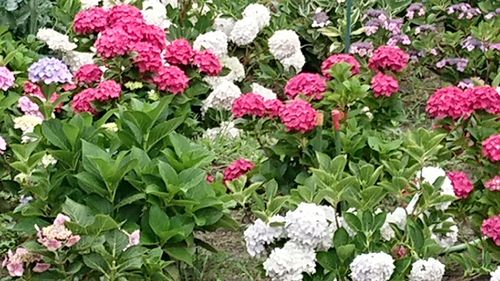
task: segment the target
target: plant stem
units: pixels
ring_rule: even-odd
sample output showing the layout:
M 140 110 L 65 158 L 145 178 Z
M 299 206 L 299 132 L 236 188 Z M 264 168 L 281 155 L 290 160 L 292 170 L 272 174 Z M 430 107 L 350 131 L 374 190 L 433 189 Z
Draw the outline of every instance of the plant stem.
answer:
M 465 250 L 469 245 L 472 246 L 477 245 L 481 240 L 479 237 L 478 239 L 468 242 L 453 246 L 449 247 L 443 251 L 443 254 L 446 254 L 455 252 L 459 252 Z
M 351 40 L 352 22 L 351 15 L 352 17 L 352 5 L 353 0 L 347 0 L 346 19 L 347 24 L 347 28 L 345 36 L 345 53 L 349 53 L 350 46 Z

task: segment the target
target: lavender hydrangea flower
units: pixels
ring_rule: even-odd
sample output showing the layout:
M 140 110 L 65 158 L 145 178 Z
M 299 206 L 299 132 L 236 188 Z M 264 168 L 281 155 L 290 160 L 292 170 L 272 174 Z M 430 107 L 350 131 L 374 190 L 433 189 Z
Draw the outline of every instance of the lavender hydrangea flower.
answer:
M 1 66 L 0 67 L 0 89 L 4 91 L 8 90 L 10 88 L 14 85 L 15 79 L 14 75 L 7 67 Z
M 438 62 L 436 65 L 437 68 L 442 68 L 445 66 L 455 66 L 456 70 L 460 72 L 463 72 L 467 66 L 468 64 L 468 59 L 464 58 L 450 58 L 448 59 L 444 59 Z
M 352 54 L 357 54 L 362 57 L 366 56 L 370 57 L 372 56 L 374 47 L 372 42 L 363 42 L 359 41 L 361 42 L 356 42 L 351 45 L 349 52 Z
M 450 14 L 454 14 L 458 13 L 458 19 L 461 19 L 465 17 L 467 19 L 472 19 L 473 17 L 481 14 L 481 11 L 477 8 L 473 8 L 470 4 L 466 3 L 460 3 L 452 5 L 448 8 L 447 13 Z
M 495 51 L 500 51 L 500 43 L 491 43 L 493 44 L 488 44 L 487 47 L 488 50 Z
M 46 84 L 59 83 L 69 83 L 72 79 L 72 75 L 68 68 L 62 61 L 55 58 L 50 58 L 46 57 L 41 59 L 35 63 L 30 66 L 28 70 L 28 74 L 30 81 L 35 83 L 41 81 Z
M 433 25 L 429 24 L 426 24 L 418 26 L 415 29 L 415 35 L 417 35 L 423 33 L 430 32 L 434 32 L 436 31 L 436 27 Z
M 366 15 L 365 16 L 373 19 L 377 19 L 383 22 L 385 22 L 387 19 L 388 21 L 388 16 L 386 12 L 384 10 L 374 9 L 369 9 L 366 13 Z
M 410 38 L 406 35 L 402 33 L 400 34 L 394 35 L 388 40 L 387 45 L 392 46 L 397 46 L 398 44 L 409 45 L 411 44 L 411 42 Z
M 384 27 L 385 29 L 395 35 L 401 33 L 401 29 L 403 24 L 403 19 L 401 18 L 398 18 L 394 19 L 390 19 L 390 20 L 385 22 Z
M 322 11 L 321 8 L 317 8 L 313 16 L 313 20 L 312 27 L 317 28 L 315 27 L 319 27 L 321 28 L 330 24 L 331 24 L 331 22 L 326 12 Z
M 369 36 L 375 34 L 379 29 L 381 27 L 384 25 L 384 22 L 383 22 L 378 19 L 370 19 L 370 20 L 366 22 L 364 27 L 365 33 Z
M 476 48 L 480 48 L 478 49 L 484 50 L 484 44 L 479 40 L 471 36 L 469 36 L 463 40 L 461 44 L 461 46 L 469 52 L 475 49 Z
M 462 89 L 467 89 L 472 88 L 474 87 L 474 83 L 473 82 L 471 79 L 463 79 L 465 80 L 461 80 L 458 84 L 457 87 L 458 87 Z
M 426 12 L 425 11 L 424 5 L 421 3 L 413 3 L 407 8 L 407 12 L 406 17 L 411 20 L 412 19 L 414 18 L 415 14 L 416 12 L 418 16 L 424 16 Z

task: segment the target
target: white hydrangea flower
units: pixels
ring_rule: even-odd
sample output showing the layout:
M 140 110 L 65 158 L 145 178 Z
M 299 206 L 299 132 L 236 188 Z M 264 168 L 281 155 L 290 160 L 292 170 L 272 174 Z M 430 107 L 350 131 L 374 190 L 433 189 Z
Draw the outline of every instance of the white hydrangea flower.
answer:
M 56 51 L 66 52 L 74 50 L 78 46 L 74 43 L 70 42 L 69 38 L 68 36 L 50 28 L 40 28 L 37 33 L 36 38 L 44 42 L 48 45 L 49 49 Z
M 301 46 L 299 36 L 294 31 L 290 30 L 278 30 L 268 39 L 268 43 L 271 54 L 278 60 L 282 61 L 283 60 L 291 57 L 295 55 L 300 52 Z
M 269 9 L 265 6 L 261 4 L 253 3 L 255 4 L 249 4 L 244 10 L 242 14 L 243 18 L 249 18 L 255 21 L 259 27 L 259 31 L 268 26 L 269 26 L 271 17 L 271 13 Z
M 417 175 L 418 179 L 428 183 L 432 185 L 440 177 L 445 177 L 443 182 L 441 186 L 441 190 L 440 195 L 447 195 L 455 197 L 455 192 L 454 194 L 453 186 L 451 181 L 444 170 L 438 167 L 432 167 L 428 166 L 423 168 Z M 438 209 L 444 211 L 448 209 L 452 202 L 450 201 L 448 202 L 444 202 L 435 207 Z
M 385 281 L 389 280 L 394 271 L 394 262 L 393 258 L 389 255 L 380 251 L 379 253 L 370 253 L 358 255 L 353 261 L 350 265 L 351 275 L 350 275 L 353 281 Z
M 222 32 L 228 36 L 229 37 L 232 30 L 234 26 L 235 22 L 235 20 L 231 18 L 225 18 L 219 17 L 214 20 L 214 24 L 213 26 L 216 31 L 218 31 Z
M 253 83 L 251 84 L 252 92 L 257 94 L 261 96 L 266 100 L 276 99 L 277 97 L 276 92 L 275 94 L 272 90 L 265 87 L 257 83 Z
M 102 7 L 106 8 L 110 8 L 116 5 L 127 4 L 131 4 L 136 0 L 103 0 L 102 3 L 103 1 Z
M 165 6 L 169 5 L 173 8 L 178 8 L 179 4 L 178 5 L 178 0 L 160 0 Z
M 293 211 L 288 211 L 285 216 L 285 228 L 288 238 L 292 241 L 314 249 L 326 250 L 332 247 L 333 235 L 337 228 L 335 217 L 335 212 L 331 206 L 320 206 L 310 203 L 302 203 Z
M 57 160 L 50 154 L 46 154 L 42 157 L 41 161 L 42 165 L 45 168 L 49 168 L 47 167 L 52 166 L 56 164 L 57 164 Z
M 281 216 L 275 216 L 270 219 L 269 223 L 266 223 L 260 219 L 258 219 L 251 225 L 245 230 L 244 234 L 247 250 L 250 256 L 254 257 L 259 256 L 265 251 L 265 246 L 270 244 L 274 242 L 277 238 L 282 237 L 284 230 L 283 226 L 272 226 L 271 223 L 283 223 L 285 219 Z
M 350 237 L 355 236 L 356 232 L 349 226 L 346 220 L 342 217 L 338 217 L 338 220 L 340 227 L 344 228 L 349 235 Z M 355 208 L 350 208 L 345 212 L 355 214 L 357 214 L 357 212 Z
M 437 242 L 441 247 L 446 248 L 453 246 L 458 240 L 458 228 L 455 222 L 452 218 L 448 218 L 446 221 L 454 224 L 449 228 L 449 232 L 445 233 L 433 233 L 431 234 L 431 238 Z M 442 228 L 442 223 L 440 223 L 430 229 L 439 228 L 437 229 Z
M 113 133 L 118 132 L 118 127 L 116 123 L 114 122 L 109 122 L 111 123 L 106 123 L 102 125 L 101 124 L 101 128 L 105 129 L 106 131 L 111 132 Z
M 391 224 L 394 224 L 403 231 L 406 225 L 406 219 L 407 217 L 406 212 L 404 208 L 398 207 L 392 212 L 387 214 L 386 219 L 380 230 L 381 232 L 382 239 L 386 241 L 389 241 L 395 238 L 395 232 L 391 226 Z M 380 209 L 375 210 L 375 214 L 381 213 L 383 211 Z
M 316 257 L 314 250 L 303 246 L 293 242 L 289 241 L 281 248 L 275 248 L 263 264 L 267 276 L 271 278 L 274 281 L 299 281 L 303 280 L 303 273 L 311 274 L 315 273 Z
M 72 71 L 76 71 L 82 66 L 86 64 L 90 64 L 94 63 L 93 59 L 94 57 L 94 53 L 81 52 L 75 51 L 71 51 L 63 54 L 62 58 L 65 63 L 69 66 Z
M 143 6 L 142 13 L 145 20 L 147 24 L 155 25 L 163 29 L 166 29 L 170 27 L 172 23 L 166 16 L 167 11 L 166 10 L 166 5 L 159 0 L 145 0 L 142 5 Z
M 206 130 L 203 136 L 209 139 L 212 140 L 218 139 L 216 138 L 221 137 L 229 139 L 234 139 L 238 138 L 241 134 L 241 130 L 235 127 L 235 123 L 231 121 L 226 121 L 228 122 L 222 122 L 219 127 L 211 128 Z
M 243 18 L 243 19 L 236 21 L 230 34 L 229 37 L 232 42 L 239 46 L 244 46 L 249 44 L 253 42 L 257 36 L 259 32 L 259 27 L 255 19 L 249 18 Z
M 14 118 L 14 127 L 15 129 L 19 129 L 24 133 L 22 134 L 28 133 L 32 133 L 37 125 L 39 125 L 43 123 L 43 119 L 39 116 L 33 115 L 25 115 L 18 117 Z
M 209 108 L 230 110 L 235 99 L 241 96 L 241 91 L 238 86 L 233 83 L 229 81 L 224 81 L 215 88 L 203 102 L 202 109 L 202 113 L 206 112 Z
M 94 7 L 99 5 L 99 0 L 80 0 L 82 10 Z
M 280 61 L 286 71 L 290 70 L 290 68 L 294 68 L 296 72 L 300 72 L 305 63 L 305 58 L 303 54 L 299 51 L 291 56 L 291 57 L 284 59 Z
M 241 63 L 237 57 L 224 56 L 220 60 L 223 66 L 231 71 L 227 75 L 223 76 L 206 76 L 202 79 L 213 89 L 217 87 L 217 86 L 226 81 L 232 82 L 237 81 L 242 81 L 246 76 L 244 67 Z
M 418 260 L 413 263 L 409 278 L 409 281 L 441 281 L 445 272 L 445 265 L 439 261 L 433 258 L 429 258 L 428 260 Z
M 496 270 L 490 273 L 491 278 L 490 281 L 500 281 L 500 266 L 498 266 Z
M 212 51 L 215 55 L 221 58 L 226 55 L 227 55 L 228 51 L 228 37 L 221 31 L 213 31 L 201 34 L 197 37 L 193 43 L 193 48 L 196 50 L 204 50 L 204 49 Z

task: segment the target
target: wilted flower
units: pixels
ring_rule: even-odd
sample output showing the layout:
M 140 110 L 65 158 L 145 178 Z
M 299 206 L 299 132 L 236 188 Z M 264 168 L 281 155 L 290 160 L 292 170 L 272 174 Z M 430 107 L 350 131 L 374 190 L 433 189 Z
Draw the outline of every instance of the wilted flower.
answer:
M 267 223 L 259 219 L 258 219 L 244 231 L 244 237 L 246 244 L 247 251 L 251 257 L 260 256 L 265 250 L 265 246 L 269 245 L 279 238 L 284 234 L 284 230 L 283 226 L 285 219 L 281 216 L 272 216 Z
M 127 245 L 123 250 L 124 251 L 133 246 L 139 245 L 140 241 L 140 230 L 138 229 L 136 230 L 129 234 L 130 233 L 124 232 L 127 234 L 128 238 L 129 241 Z
M 24 267 L 30 263 L 36 262 L 41 260 L 41 256 L 31 253 L 26 249 L 22 247 L 18 247 L 14 253 L 10 249 L 7 253 L 7 257 L 2 261 L 1 267 L 6 268 L 8 272 L 11 277 L 19 277 L 23 276 L 25 268 Z M 35 271 L 39 265 L 38 263 L 32 271 L 39 272 L 43 271 Z M 49 268 L 45 269 L 46 270 Z
M 394 262 L 393 258 L 389 255 L 380 251 L 379 253 L 372 253 L 357 255 L 350 265 L 351 274 L 350 275 L 353 281 L 385 281 L 389 280 L 394 271 Z
M 445 272 L 445 265 L 439 261 L 433 258 L 428 258 L 430 259 L 424 260 L 420 259 L 413 263 L 409 278 L 409 281 L 441 281 Z
M 496 245 L 500 247 L 500 215 L 495 215 L 497 216 L 491 217 L 483 221 L 482 228 L 482 233 L 487 237 L 491 238 Z
M 263 264 L 267 276 L 273 281 L 295 280 L 299 281 L 303 278 L 302 274 L 307 273 L 312 274 L 316 271 L 315 267 L 316 255 L 314 251 L 310 248 L 304 247 L 296 243 L 289 241 L 281 248 L 275 248 Z

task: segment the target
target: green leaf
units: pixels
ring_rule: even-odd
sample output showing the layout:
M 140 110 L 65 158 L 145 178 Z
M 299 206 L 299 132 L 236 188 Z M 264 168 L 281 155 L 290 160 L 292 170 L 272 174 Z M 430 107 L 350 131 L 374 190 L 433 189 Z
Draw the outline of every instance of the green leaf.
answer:
M 344 245 L 337 247 L 335 247 L 338 255 L 341 260 L 344 261 L 345 261 L 353 257 L 354 252 L 356 248 L 357 247 L 353 244 L 346 244 L 348 245 Z
M 164 139 L 172 133 L 176 128 L 182 124 L 185 118 L 179 117 L 178 118 L 174 118 L 165 122 L 162 123 L 154 127 L 153 128 L 150 132 L 148 137 L 146 149 L 148 151 L 158 143 Z
M 51 119 L 46 121 L 42 125 L 42 130 L 43 134 L 48 141 L 52 144 L 64 150 L 71 150 L 71 144 L 65 136 L 66 135 L 63 129 L 63 126 L 61 121 L 57 119 Z
M 106 262 L 99 254 L 95 253 L 90 253 L 92 254 L 84 255 L 83 257 L 83 261 L 85 265 L 92 269 L 96 270 L 104 274 L 106 274 L 110 271 Z
M 193 259 L 194 249 L 192 249 L 184 247 L 165 247 L 165 252 L 173 258 L 180 261 L 187 263 L 187 264 L 192 266 L 193 264 Z
M 92 235 L 99 235 L 104 232 L 107 231 L 114 229 L 117 229 L 119 226 L 110 216 L 102 214 L 99 214 L 95 216 L 95 222 L 90 225 L 86 227 L 87 234 Z
M 149 214 L 149 224 L 151 228 L 158 237 L 162 240 L 164 240 L 168 238 L 169 234 L 170 220 L 167 214 L 161 210 L 158 206 L 154 205 L 150 207 Z
M 93 223 L 94 221 L 94 215 L 92 211 L 87 207 L 76 202 L 69 198 L 66 198 L 66 201 L 63 203 L 62 208 L 63 213 L 71 217 L 72 220 L 76 223 L 82 226 L 87 226 Z

